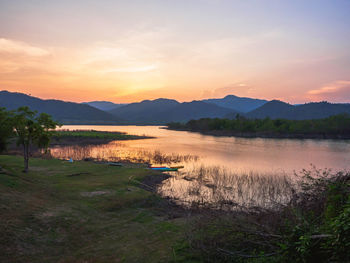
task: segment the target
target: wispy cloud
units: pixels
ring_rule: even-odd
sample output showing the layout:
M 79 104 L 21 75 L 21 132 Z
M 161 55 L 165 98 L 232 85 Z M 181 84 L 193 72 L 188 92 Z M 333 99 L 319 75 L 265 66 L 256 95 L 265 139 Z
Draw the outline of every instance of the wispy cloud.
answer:
M 336 93 L 342 91 L 345 87 L 345 89 L 350 88 L 350 81 L 342 80 L 338 81 L 336 81 L 318 89 L 311 90 L 307 92 L 308 94 L 312 95 L 316 95 L 329 94 Z
M 310 90 L 307 93 L 307 97 L 311 99 L 326 100 L 334 101 L 339 102 L 349 102 L 350 98 L 350 81 L 348 80 L 339 80 L 328 84 L 318 89 Z
M 48 50 L 28 44 L 23 42 L 11 40 L 10 39 L 0 38 L 0 53 L 25 54 L 23 55 L 34 56 L 43 56 L 51 54 Z

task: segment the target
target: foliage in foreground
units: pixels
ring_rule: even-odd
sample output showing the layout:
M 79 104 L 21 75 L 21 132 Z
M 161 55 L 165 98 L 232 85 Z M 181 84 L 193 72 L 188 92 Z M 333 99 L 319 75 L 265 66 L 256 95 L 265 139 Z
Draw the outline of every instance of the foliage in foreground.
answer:
M 350 262 L 350 173 L 341 172 L 333 173 L 329 170 L 322 171 L 315 169 L 311 171 L 303 171 L 298 182 L 298 188 L 291 201 L 280 210 L 254 209 L 250 211 L 226 213 L 215 211 L 201 211 L 200 216 L 192 222 L 188 235 L 189 243 L 194 252 L 201 256 L 203 261 L 210 262 L 335 262 Z
M 274 134 L 286 134 L 315 135 L 350 135 L 350 115 L 346 114 L 341 114 L 322 119 L 306 120 L 269 119 L 271 118 L 259 119 L 248 119 L 238 115 L 233 119 L 205 118 L 197 120 L 191 120 L 185 124 L 179 123 L 169 123 L 168 126 L 171 129 L 183 129 L 195 131 L 223 131 L 241 133 Z

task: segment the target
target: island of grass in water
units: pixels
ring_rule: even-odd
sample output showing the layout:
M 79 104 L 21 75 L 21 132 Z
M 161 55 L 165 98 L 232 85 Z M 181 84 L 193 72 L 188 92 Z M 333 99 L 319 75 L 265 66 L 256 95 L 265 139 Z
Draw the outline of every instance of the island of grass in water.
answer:
M 50 143 L 54 145 L 77 144 L 101 144 L 116 140 L 128 140 L 147 139 L 153 137 L 145 136 L 133 135 L 122 132 L 117 132 L 90 130 L 65 130 L 57 130 L 54 135 L 52 139 L 52 143 Z

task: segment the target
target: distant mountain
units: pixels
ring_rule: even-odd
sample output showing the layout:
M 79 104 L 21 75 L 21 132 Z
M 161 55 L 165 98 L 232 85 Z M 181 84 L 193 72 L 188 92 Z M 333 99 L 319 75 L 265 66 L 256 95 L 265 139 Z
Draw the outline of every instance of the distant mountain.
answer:
M 323 118 L 343 113 L 347 113 L 350 114 L 350 105 L 349 103 L 345 104 L 339 104 L 324 102 L 311 102 L 313 103 L 308 103 L 301 105 L 295 106 L 294 115 L 293 113 L 293 118 L 298 119 L 314 119 Z
M 107 111 L 111 111 L 109 110 L 115 109 L 126 105 L 128 104 L 118 104 L 107 101 L 93 101 L 89 102 L 84 102 L 81 104 L 86 104 L 96 108 L 100 110 Z
M 271 101 L 266 103 L 260 107 L 246 114 L 247 117 L 254 118 L 262 118 L 269 117 L 273 119 L 280 118 L 285 118 L 285 116 L 289 116 L 292 113 L 295 106 L 289 104 L 278 100 L 273 100 Z
M 208 118 L 222 118 L 229 113 L 233 114 L 238 112 L 212 104 L 201 101 L 193 101 L 191 102 L 185 102 L 178 105 L 174 108 L 165 113 L 169 121 L 185 122 L 193 119 Z
M 155 100 L 145 100 L 141 102 L 136 103 L 132 103 L 110 111 L 108 112 L 120 118 L 127 120 L 132 123 L 163 123 L 167 122 L 168 117 L 165 112 L 173 108 L 179 104 L 181 104 L 175 100 L 167 99 L 160 98 Z
M 265 104 L 257 109 L 250 112 L 246 114 L 247 117 L 252 118 L 262 118 L 269 117 L 273 119 L 281 118 L 297 120 L 308 119 L 316 119 L 325 118 L 334 115 L 344 113 L 350 113 L 350 104 L 336 104 L 325 102 L 318 102 L 308 103 L 300 105 L 291 105 L 280 101 L 274 100 Z
M 233 112 L 232 110 L 200 101 L 196 101 L 180 103 L 175 100 L 163 99 L 157 99 L 152 101 L 146 100 L 139 103 L 134 103 L 109 111 L 111 113 L 120 118 L 125 119 L 132 123 L 165 123 L 173 121 L 185 121 L 207 117 L 222 117 L 229 113 Z
M 264 105 L 267 101 L 265 100 L 248 98 L 244 97 L 238 97 L 233 95 L 229 95 L 221 99 L 213 99 L 201 100 L 204 102 L 215 104 L 221 107 L 223 107 L 231 109 L 235 111 L 246 113 L 251 111 Z
M 31 109 L 40 112 L 44 112 L 52 115 L 55 120 L 65 124 L 114 124 L 119 123 L 122 121 L 114 116 L 110 114 L 85 104 L 82 104 L 70 102 L 66 102 L 58 100 L 44 100 L 21 93 L 14 93 L 6 91 L 0 91 L 0 107 L 4 107 L 9 110 L 13 110 L 19 107 L 23 106 L 27 106 Z

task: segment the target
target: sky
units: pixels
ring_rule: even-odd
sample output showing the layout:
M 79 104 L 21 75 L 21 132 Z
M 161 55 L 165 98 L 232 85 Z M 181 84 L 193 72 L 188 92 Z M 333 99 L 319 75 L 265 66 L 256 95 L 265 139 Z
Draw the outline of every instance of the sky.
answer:
M 168 98 L 184 101 L 223 97 L 230 94 L 246 97 L 283 100 L 290 103 L 302 103 L 312 101 L 350 102 L 350 0 L 344 0 L 126 0 L 68 0 L 53 1 L 37 0 L 0 0 L 0 90 L 20 92 L 46 99 L 52 98 L 76 102 L 104 100 L 120 103 L 140 101 L 145 99 Z

